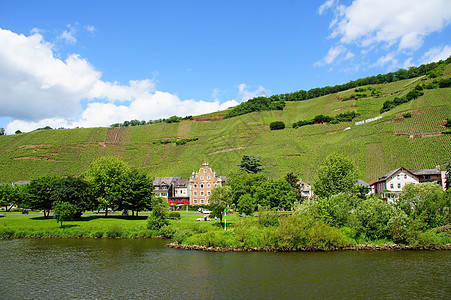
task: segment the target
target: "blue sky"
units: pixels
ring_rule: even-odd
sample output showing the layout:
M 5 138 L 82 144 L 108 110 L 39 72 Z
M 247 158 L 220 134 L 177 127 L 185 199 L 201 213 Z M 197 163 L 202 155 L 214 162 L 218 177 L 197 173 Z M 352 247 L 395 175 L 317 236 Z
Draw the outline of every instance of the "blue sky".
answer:
M 0 127 L 5 127 L 9 135 L 17 130 L 28 131 L 48 125 L 57 128 L 104 126 L 133 119 L 148 120 L 177 115 L 194 115 L 224 109 L 256 96 L 278 94 L 343 83 L 360 78 L 446 58 L 451 55 L 451 0 L 418 1 L 414 0 L 294 1 L 88 1 L 0 1 Z

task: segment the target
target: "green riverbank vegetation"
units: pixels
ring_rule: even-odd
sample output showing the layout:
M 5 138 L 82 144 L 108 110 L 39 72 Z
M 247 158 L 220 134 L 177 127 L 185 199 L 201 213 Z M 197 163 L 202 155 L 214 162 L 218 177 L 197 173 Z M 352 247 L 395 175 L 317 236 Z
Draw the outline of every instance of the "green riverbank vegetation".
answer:
M 212 222 L 196 222 L 202 214 L 195 212 L 170 212 L 166 200 L 152 196 L 149 180 L 129 170 L 128 166 L 116 158 L 102 159 L 93 163 L 86 175 L 75 179 L 70 177 L 65 178 L 49 177 L 39 179 L 17 189 L 2 189 L 3 206 L 6 194 L 24 207 L 44 211 L 43 215 L 4 214 L 0 219 L 0 238 L 44 238 L 48 237 L 97 238 L 137 238 L 160 237 L 168 238 L 178 245 L 244 249 L 298 251 L 303 250 L 327 250 L 361 244 L 397 244 L 415 246 L 443 245 L 451 243 L 451 224 L 450 220 L 451 192 L 434 183 L 423 183 L 406 186 L 395 202 L 389 203 L 377 195 L 367 195 L 367 189 L 355 184 L 358 175 L 353 161 L 345 156 L 334 153 L 330 155 L 318 169 L 314 184 L 315 198 L 307 199 L 302 196 L 296 174 L 289 173 L 281 180 L 268 179 L 259 157 L 245 156 L 225 186 L 213 189 L 210 206 Z M 136 210 L 132 215 L 121 215 L 122 210 Z M 119 211 L 108 215 L 108 208 Z M 101 208 L 106 211 L 104 215 L 98 212 Z M 448 172 L 448 185 L 451 183 Z M 449 162 L 446 170 L 451 169 Z M 67 209 L 61 206 L 66 203 Z

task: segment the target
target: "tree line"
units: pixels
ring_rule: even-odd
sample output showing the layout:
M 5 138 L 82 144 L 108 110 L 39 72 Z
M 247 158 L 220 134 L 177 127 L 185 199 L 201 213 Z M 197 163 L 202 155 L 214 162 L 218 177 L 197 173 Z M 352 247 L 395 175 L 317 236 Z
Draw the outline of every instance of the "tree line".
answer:
M 283 180 L 268 180 L 258 157 L 244 156 L 240 165 L 240 170 L 234 174 L 225 186 L 214 188 L 210 199 L 212 215 L 222 219 L 225 210 L 234 210 L 241 214 L 252 215 L 259 210 L 257 226 L 259 231 L 268 226 L 280 240 L 275 244 L 283 243 L 282 239 L 291 239 L 298 235 L 312 234 L 318 240 L 329 234 L 331 239 L 348 237 L 363 243 L 370 241 L 391 241 L 398 243 L 415 245 L 420 244 L 441 244 L 449 235 L 451 199 L 451 160 L 447 165 L 447 183 L 448 191 L 444 191 L 442 187 L 435 183 L 423 183 L 406 185 L 399 197 L 392 203 L 386 201 L 376 194 L 368 195 L 368 188 L 357 184 L 357 170 L 352 160 L 343 155 L 333 153 L 327 157 L 323 165 L 318 168 L 313 184 L 314 200 L 303 198 L 297 175 L 289 172 Z M 284 217 L 276 215 L 279 210 L 289 210 L 293 215 Z M 296 240 L 289 240 L 285 246 L 295 250 Z M 262 217 L 262 211 L 269 211 Z
M 368 85 L 389 83 L 401 80 L 413 78 L 424 75 L 427 75 L 433 78 L 443 75 L 443 71 L 446 65 L 451 63 L 451 56 L 444 61 L 434 62 L 421 65 L 417 67 L 413 66 L 408 69 L 400 69 L 395 72 L 391 72 L 384 74 L 379 74 L 375 76 L 371 76 L 351 81 L 347 83 L 333 86 L 328 86 L 320 88 L 313 88 L 307 91 L 301 90 L 295 92 L 275 95 L 267 97 L 261 96 L 253 98 L 235 107 L 224 116 L 224 118 L 229 118 L 257 111 L 272 110 L 280 110 L 284 108 L 286 101 L 301 101 L 315 98 Z M 361 89 L 358 91 L 362 94 L 356 94 L 345 100 L 364 97 L 368 95 L 361 93 L 365 90 Z M 380 94 L 380 90 L 373 88 L 369 89 L 371 96 L 376 96 Z
M 163 123 L 178 123 L 183 120 L 193 120 L 193 116 L 189 115 L 191 116 L 180 117 L 176 116 L 172 116 L 166 119 L 167 118 L 162 118 L 154 120 L 144 121 L 146 120 L 141 120 L 141 121 L 136 119 L 134 120 L 127 120 L 122 123 L 115 123 L 110 125 L 110 128 L 115 128 L 130 127 L 137 126 L 154 124 Z
M 150 210 L 156 202 L 160 201 L 152 196 L 153 187 L 152 180 L 145 174 L 136 170 L 131 170 L 125 162 L 115 157 L 102 157 L 92 163 L 87 171 L 79 177 L 44 176 L 33 180 L 28 184 L 14 186 L 7 184 L 0 184 L 0 205 L 8 207 L 16 206 L 43 211 L 44 216 L 48 217 L 51 210 L 55 209 L 62 202 L 69 204 L 74 213 L 73 217 L 79 217 L 87 210 L 104 210 L 107 217 L 109 210 L 120 211 L 124 210 L 131 211 L 133 216 L 141 211 Z

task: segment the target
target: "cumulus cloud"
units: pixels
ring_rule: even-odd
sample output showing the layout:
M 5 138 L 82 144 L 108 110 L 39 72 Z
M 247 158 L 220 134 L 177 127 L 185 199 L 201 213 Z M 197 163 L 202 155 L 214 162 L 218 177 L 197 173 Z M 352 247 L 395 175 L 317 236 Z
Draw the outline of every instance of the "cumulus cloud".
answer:
M 256 90 L 252 91 L 248 90 L 252 87 L 242 83 L 238 86 L 239 92 L 239 96 L 240 94 L 241 101 L 246 101 L 255 97 L 262 96 L 267 96 L 271 93 L 263 87 L 261 86 L 259 86 Z
M 326 59 L 331 56 L 331 51 L 337 51 L 341 45 L 351 45 L 372 50 L 382 46 L 393 51 L 393 47 L 397 52 L 410 52 L 418 50 L 423 44 L 424 38 L 433 32 L 439 31 L 451 22 L 451 0 L 431 0 L 427 1 L 417 0 L 399 0 L 395 1 L 389 0 L 354 0 L 349 6 L 343 5 L 336 1 L 329 0 L 320 6 L 319 13 L 323 14 L 325 10 L 332 9 L 335 15 L 334 19 L 330 22 L 329 27 L 331 31 L 330 38 L 338 38 L 338 45 L 333 46 L 323 60 L 328 65 L 336 59 Z
M 451 56 L 451 46 L 449 45 L 444 45 L 446 46 L 441 46 L 435 47 L 426 52 L 423 56 L 421 60 L 423 65 L 424 64 L 441 60 L 444 60 Z
M 102 74 L 98 71 L 85 59 L 76 54 L 69 55 L 64 61 L 54 56 L 52 44 L 45 41 L 39 31 L 35 31 L 29 36 L 21 35 L 0 28 L 0 86 L 0 117 L 14 119 L 6 127 L 8 135 L 16 130 L 29 131 L 41 127 L 64 128 L 104 126 L 130 119 L 149 120 L 177 115 L 181 116 L 201 114 L 225 109 L 239 104 L 235 99 L 222 103 L 217 100 L 212 102 L 192 100 L 180 100 L 177 95 L 156 90 L 155 84 L 152 79 L 130 80 L 126 86 L 116 82 L 109 82 L 101 80 Z M 266 91 L 261 87 L 254 92 L 248 91 L 245 84 L 239 94 L 243 97 L 254 94 L 261 94 Z M 83 108 L 81 101 L 88 101 L 87 107 Z

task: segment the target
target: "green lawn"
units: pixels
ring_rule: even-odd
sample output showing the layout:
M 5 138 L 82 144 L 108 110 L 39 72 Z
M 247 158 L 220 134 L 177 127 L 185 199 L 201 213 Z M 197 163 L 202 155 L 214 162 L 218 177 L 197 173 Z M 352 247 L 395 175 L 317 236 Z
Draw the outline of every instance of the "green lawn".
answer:
M 62 228 L 52 217 L 46 218 L 41 215 L 35 214 L 24 215 L 15 213 L 4 215 L 4 212 L 0 216 L 0 238 L 17 238 L 40 237 L 90 237 L 94 238 L 103 237 L 123 237 L 127 238 L 142 237 L 152 237 L 161 235 L 158 231 L 151 231 L 146 228 L 146 223 L 148 212 L 138 217 L 122 216 L 118 214 L 106 216 L 90 213 L 84 214 L 80 219 L 72 221 L 65 221 Z M 207 222 L 196 222 L 196 219 L 203 215 L 197 212 L 190 211 L 189 213 L 183 212 L 181 220 L 170 220 L 170 223 L 176 227 L 201 226 L 207 228 L 214 226 L 215 221 Z M 237 217 L 235 216 L 228 216 L 227 221 L 232 223 Z

